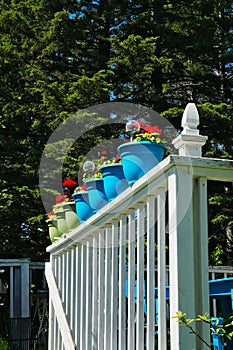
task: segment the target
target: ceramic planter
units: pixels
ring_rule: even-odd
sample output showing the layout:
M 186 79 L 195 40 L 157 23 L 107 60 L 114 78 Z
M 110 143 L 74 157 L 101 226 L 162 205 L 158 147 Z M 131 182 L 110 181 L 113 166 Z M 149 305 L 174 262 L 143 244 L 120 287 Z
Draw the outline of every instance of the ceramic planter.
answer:
M 56 211 L 55 214 L 57 218 L 57 226 L 59 231 L 63 234 L 65 234 L 69 232 L 69 229 L 66 222 L 65 213 L 64 209 L 60 209 Z
M 59 238 L 60 237 L 62 233 L 58 230 L 57 225 L 57 220 L 55 217 L 54 219 L 50 219 L 46 220 L 47 225 L 48 223 L 49 232 L 49 236 L 52 243 L 57 239 L 55 238 Z
M 108 203 L 108 199 L 107 198 L 104 189 L 104 183 L 103 178 L 97 178 L 95 179 L 89 180 L 85 182 L 88 192 L 88 197 L 89 203 L 93 211 L 93 213 L 95 213 Z
M 120 163 L 116 163 L 114 164 L 110 164 L 102 166 L 99 170 L 102 174 L 102 175 L 104 182 L 104 188 L 106 196 L 108 200 L 108 201 L 112 201 L 115 198 L 121 193 L 128 187 L 128 183 L 124 175 L 123 169 L 123 165 Z
M 80 223 L 76 212 L 76 206 L 74 201 L 68 201 L 70 202 L 65 202 L 63 205 L 64 213 L 65 211 L 65 216 L 66 224 L 69 230 L 72 230 L 76 228 Z
M 81 191 L 83 192 L 78 192 L 73 194 L 73 197 L 75 202 L 76 208 L 76 212 L 79 219 L 81 223 L 85 221 L 90 217 L 93 215 L 93 211 L 89 203 L 88 194 L 88 192 L 86 191 Z
M 122 144 L 118 147 L 118 151 L 122 160 L 124 174 L 126 178 L 130 185 L 132 184 L 144 175 L 155 166 L 163 159 L 166 149 L 164 145 L 160 143 L 154 143 L 147 141 L 143 141 L 139 142 L 130 142 Z

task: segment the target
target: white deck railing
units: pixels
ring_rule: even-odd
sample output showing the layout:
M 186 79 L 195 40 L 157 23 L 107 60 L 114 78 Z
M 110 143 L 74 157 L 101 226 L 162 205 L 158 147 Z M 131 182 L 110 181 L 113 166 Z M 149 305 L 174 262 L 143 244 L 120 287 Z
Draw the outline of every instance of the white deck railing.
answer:
M 209 311 L 208 274 L 207 180 L 232 181 L 232 162 L 228 161 L 197 157 L 189 157 L 184 156 L 169 156 L 142 178 L 80 226 L 47 248 L 50 253 L 50 262 L 46 264 L 46 274 L 50 292 L 49 337 L 49 350 L 77 349 L 82 350 L 136 350 L 168 349 L 177 350 L 206 349 L 204 345 L 185 328 L 180 326 L 173 316 L 180 310 L 187 313 L 189 318 Z M 168 311 L 166 300 L 166 264 L 169 265 L 170 306 Z M 209 336 L 209 326 L 199 324 L 197 330 L 208 342 Z M 158 302 L 155 308 L 155 287 L 158 287 Z M 154 270 L 155 262 L 158 267 L 157 279 Z M 169 256 L 165 251 L 169 246 Z

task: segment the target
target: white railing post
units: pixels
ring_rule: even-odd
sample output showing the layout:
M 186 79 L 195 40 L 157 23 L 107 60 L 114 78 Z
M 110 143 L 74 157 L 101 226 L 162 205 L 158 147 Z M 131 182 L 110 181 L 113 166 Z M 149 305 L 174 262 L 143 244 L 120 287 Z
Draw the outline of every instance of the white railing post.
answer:
M 49 289 L 54 291 L 53 292 L 53 297 L 51 301 L 56 312 L 55 314 L 59 316 L 55 319 L 58 321 L 59 328 L 62 335 L 62 342 L 64 345 L 64 349 L 67 350 L 73 350 L 75 349 L 75 345 L 73 341 L 73 340 L 67 320 L 60 297 L 59 293 L 58 292 L 52 269 L 50 263 L 46 263 L 45 266 L 46 277 L 48 282 Z M 55 348 L 56 342 L 52 338 L 50 344 L 51 350 L 55 350 Z M 55 336 L 54 332 L 51 336 Z
M 179 149 L 179 155 L 184 156 L 201 157 L 201 147 L 205 144 L 208 137 L 199 135 L 199 130 L 196 128 L 199 124 L 199 115 L 195 103 L 188 103 L 185 109 L 182 119 L 182 124 L 183 130 L 179 136 L 172 141 L 173 145 L 174 143 L 175 148 Z
M 171 350 L 178 350 L 196 349 L 196 344 L 195 337 L 190 337 L 189 330 L 185 327 L 180 327 L 178 321 L 172 318 L 179 311 L 187 313 L 187 317 L 195 317 L 195 285 L 194 256 L 194 244 L 193 221 L 192 192 L 192 176 L 188 168 L 177 168 L 176 172 L 169 176 L 168 183 L 169 209 L 169 265 L 170 269 L 169 273 L 170 279 L 170 318 Z
M 208 243 L 207 230 L 207 213 L 206 209 L 207 201 L 206 192 L 205 188 L 202 196 L 200 193 L 200 181 L 197 187 L 192 174 L 191 161 L 189 165 L 183 166 L 177 166 L 175 171 L 168 179 L 169 209 L 169 248 L 170 270 L 170 307 L 171 317 L 175 316 L 176 312 L 181 311 L 186 313 L 187 317 L 194 318 L 200 313 L 209 312 L 208 291 L 208 266 L 207 247 Z M 186 107 L 182 119 L 183 132 L 173 142 L 174 146 L 179 149 L 179 155 L 184 156 L 197 157 L 201 157 L 201 149 L 208 137 L 199 135 L 199 131 L 197 127 L 199 124 L 199 117 L 197 109 L 194 103 L 189 103 Z M 176 349 L 184 350 L 191 349 L 205 349 L 205 345 L 199 341 L 197 337 L 191 337 L 187 329 L 179 326 L 177 320 L 171 320 L 171 350 Z M 205 327 L 198 327 L 202 335 L 207 334 Z M 200 225 L 195 224 L 197 220 L 200 220 Z M 203 180 L 201 185 L 207 184 Z M 199 240 L 204 247 L 200 247 Z M 204 213 L 199 212 L 201 207 Z M 203 235 L 200 239 L 200 231 Z M 199 253 L 203 253 L 200 257 Z M 202 267 L 200 271 L 198 267 Z M 202 309 L 206 307 L 205 311 Z
M 113 350 L 117 350 L 117 337 L 118 315 L 118 247 L 119 243 L 118 238 L 118 220 L 113 220 L 112 225 L 112 232 L 111 253 L 112 251 L 111 258 L 111 300 L 110 304 L 111 310 L 111 344 L 110 349 Z
M 105 288 L 104 293 L 105 298 L 104 303 L 104 350 L 109 350 L 110 348 L 111 336 L 111 321 L 110 323 L 111 315 L 111 310 L 110 306 L 111 296 L 111 250 L 112 232 L 110 224 L 106 224 L 105 235 L 105 279 L 104 284 Z
M 155 333 L 155 318 L 156 320 L 155 311 L 155 290 L 154 292 L 155 284 L 155 273 L 154 269 L 155 253 L 155 228 L 156 224 L 155 207 L 155 196 L 149 195 L 147 201 L 147 297 L 147 333 L 146 344 L 148 349 L 154 349 L 155 347 L 154 337 Z
M 75 325 L 74 336 L 75 342 L 77 345 L 77 349 L 81 348 L 80 347 L 80 326 L 81 312 L 81 245 L 77 243 L 75 250 L 76 262 L 76 266 L 75 285 L 75 302 L 74 306 L 75 310 Z
M 135 348 L 135 332 L 134 328 L 135 306 L 134 302 L 135 288 L 135 209 L 131 209 L 129 210 L 128 221 L 128 242 L 129 240 L 128 247 L 128 324 L 127 322 L 128 330 L 128 340 L 127 338 L 128 344 L 128 350 L 134 350 Z
M 76 293 L 74 293 L 75 287 L 75 283 L 76 267 L 76 263 L 75 246 L 73 246 L 71 250 L 71 254 L 70 257 L 71 261 L 70 280 L 70 324 L 72 332 L 74 335 L 75 327 L 75 322 L 74 324 L 75 318 L 76 307 L 75 309 L 76 300 L 75 302 Z
M 62 282 L 62 270 L 63 272 L 62 264 L 63 260 L 62 255 L 64 254 L 59 254 L 57 258 L 58 262 L 58 267 L 57 284 L 58 290 L 60 293 L 61 296 Z M 55 325 L 56 331 L 56 335 L 57 343 L 58 347 L 62 347 L 62 339 L 61 332 L 60 332 L 57 319 L 56 320 Z M 55 312 L 54 315 L 56 316 Z
M 99 235 L 95 233 L 93 237 L 93 250 L 92 271 L 92 340 L 91 349 L 96 350 L 98 349 L 98 287 L 98 253 Z
M 119 240 L 119 349 L 124 350 L 126 350 L 126 300 L 125 296 L 126 292 L 126 278 L 127 280 L 126 271 L 126 215 L 123 213 L 120 217 Z
M 144 242 L 145 234 L 144 236 L 145 230 L 144 223 L 145 211 L 143 203 L 139 203 L 137 211 L 137 295 L 136 293 L 137 299 L 137 306 L 136 304 L 137 309 L 136 316 L 137 314 L 136 325 L 136 349 L 143 349 L 144 345 L 144 292 L 145 294 L 144 285 Z
M 86 329 L 87 325 L 86 320 L 86 312 L 87 304 L 86 306 L 87 299 L 86 301 L 87 286 L 86 275 L 87 277 L 86 270 L 86 260 L 87 252 L 86 241 L 82 241 L 81 246 L 81 273 L 80 290 L 81 288 L 80 302 L 81 308 L 79 329 L 80 337 L 80 349 L 85 349 L 86 347 L 86 342 L 85 344 L 86 338 Z
M 86 243 L 87 254 L 86 255 L 86 316 L 85 314 L 86 322 L 86 332 L 85 337 L 86 337 L 85 341 L 86 347 L 85 349 L 88 350 L 91 348 L 92 336 L 91 332 L 92 328 L 91 324 L 92 320 L 92 301 L 91 303 L 92 297 L 92 245 L 90 241 L 92 240 L 88 239 Z
M 66 282 L 65 280 L 66 288 L 65 302 L 66 308 L 66 314 L 70 324 L 71 308 L 71 251 L 70 249 L 66 251 L 66 262 L 65 266 L 66 270 Z
M 99 254 L 98 269 L 98 299 L 98 349 L 104 349 L 104 291 L 105 291 L 104 287 L 105 279 L 105 261 L 104 263 L 105 257 L 104 258 L 105 248 L 105 233 L 103 228 L 100 228 L 99 237 L 99 241 L 98 250 Z
M 66 250 L 64 250 L 61 257 L 62 261 L 61 262 L 61 268 L 60 272 L 61 284 L 61 297 L 63 304 L 64 302 L 65 313 L 66 311 L 65 299 L 66 291 Z
M 49 324 L 48 343 L 48 350 L 54 350 L 54 340 L 55 336 L 57 339 L 56 328 L 56 316 L 54 311 L 54 307 L 53 305 L 51 291 L 49 294 Z M 55 259 L 54 256 L 50 258 L 50 264 L 52 265 Z M 47 280 L 47 275 L 46 278 Z
M 202 315 L 205 313 L 209 313 L 209 293 L 208 282 L 209 278 L 208 255 L 208 211 L 207 207 L 208 203 L 207 192 L 207 178 L 199 178 L 194 181 L 194 218 L 197 218 L 194 221 L 195 247 L 195 258 L 194 263 L 195 267 L 195 271 L 198 272 L 198 278 L 196 278 L 196 299 L 197 303 L 196 308 L 196 313 Z M 209 343 L 210 341 L 210 336 L 209 325 L 203 322 L 199 322 L 197 325 L 197 331 L 199 335 Z M 197 345 L 200 350 L 205 349 L 204 345 L 197 340 Z
M 165 188 L 158 188 L 157 209 L 158 234 L 158 350 L 167 350 L 167 332 L 166 303 L 166 252 L 165 248 L 166 244 L 165 229 Z

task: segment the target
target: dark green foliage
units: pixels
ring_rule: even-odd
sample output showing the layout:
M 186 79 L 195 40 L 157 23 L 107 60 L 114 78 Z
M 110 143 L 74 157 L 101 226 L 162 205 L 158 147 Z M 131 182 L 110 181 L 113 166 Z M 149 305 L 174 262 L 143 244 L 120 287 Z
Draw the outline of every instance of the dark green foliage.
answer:
M 209 221 L 209 225 L 208 229 L 209 235 L 209 259 L 210 265 L 233 265 L 232 253 L 233 245 L 233 213 L 232 209 L 233 205 L 233 190 L 232 183 L 217 182 L 211 181 L 208 184 L 208 191 L 209 201 L 208 205 Z M 232 141 L 233 125 L 233 109 L 231 104 L 216 104 L 204 103 L 197 106 L 200 116 L 200 131 L 201 135 L 208 135 L 208 140 L 206 144 L 203 148 L 203 156 L 207 157 L 225 159 L 233 159 L 233 145 Z M 181 128 L 180 122 L 183 110 L 179 108 L 172 108 L 162 114 L 172 121 L 175 126 L 179 129 Z
M 1 194 L 0 201 L 1 217 L 0 240 L 0 257 L 29 257 L 36 260 L 48 259 L 44 249 L 49 243 L 47 227 L 44 218 L 45 213 L 38 188 L 39 178 L 38 170 L 44 146 L 52 133 L 60 123 L 84 108 L 112 100 L 138 103 L 152 108 L 166 116 L 178 130 L 182 114 L 187 102 L 193 101 L 197 104 L 201 119 L 200 132 L 210 137 L 204 149 L 204 156 L 232 159 L 232 4 L 227 1 L 209 1 L 197 0 L 190 2 L 169 0 L 165 1 L 137 0 L 62 1 L 36 0 L 0 0 L 0 140 L 1 154 L 0 182 Z M 106 128 L 102 127 L 90 133 L 86 133 L 78 140 L 70 139 L 70 148 L 64 160 L 63 177 L 71 177 L 77 180 L 77 173 L 85 155 L 91 148 L 114 135 L 116 137 L 121 131 L 121 127 Z M 214 194 L 230 196 L 231 192 L 226 193 L 223 186 L 211 187 L 210 202 L 210 246 L 215 247 L 218 239 L 219 251 L 226 248 L 223 242 L 227 234 L 232 235 L 232 219 L 229 210 L 231 203 Z M 65 145 L 61 143 L 49 149 L 55 156 L 55 149 L 61 150 Z M 61 161 L 57 153 L 54 166 L 54 176 Z M 224 203 L 224 209 L 219 210 L 220 203 Z M 227 257 L 223 263 L 232 263 Z M 212 249 L 211 254 L 219 255 Z

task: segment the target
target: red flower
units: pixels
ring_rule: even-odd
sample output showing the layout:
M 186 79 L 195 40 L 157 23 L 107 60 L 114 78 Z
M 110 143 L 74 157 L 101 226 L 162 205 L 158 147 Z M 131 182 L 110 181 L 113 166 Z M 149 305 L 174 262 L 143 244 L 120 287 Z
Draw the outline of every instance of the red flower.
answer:
M 158 128 L 158 126 L 147 126 L 147 130 L 146 132 L 151 134 L 154 133 L 158 133 L 160 136 L 162 133 L 162 129 Z
M 46 214 L 46 220 L 47 220 L 51 219 L 52 218 L 50 217 L 55 215 L 53 211 L 50 211 L 50 212 Z
M 147 126 L 142 120 L 138 120 L 138 122 L 140 126 L 141 129 L 140 132 L 146 132 L 146 128 Z
M 107 155 L 107 151 L 105 150 L 101 152 L 101 155 Z
M 115 157 L 118 162 L 121 158 L 120 157 L 120 153 L 117 153 Z
M 65 200 L 66 198 L 67 197 L 63 195 L 60 195 L 56 196 L 56 204 L 57 204 Z
M 70 179 L 67 179 L 63 181 L 62 186 L 64 187 L 68 187 L 70 189 L 71 187 L 71 189 L 76 187 L 77 185 L 78 184 L 74 181 Z
M 81 185 L 81 189 L 84 191 L 87 191 L 87 187 L 85 185 Z
M 141 120 L 138 121 L 138 122 L 141 128 L 140 131 L 140 133 L 150 133 L 148 134 L 156 133 L 160 135 L 160 137 L 162 133 L 162 129 L 161 129 L 157 126 L 150 126 L 146 124 Z

